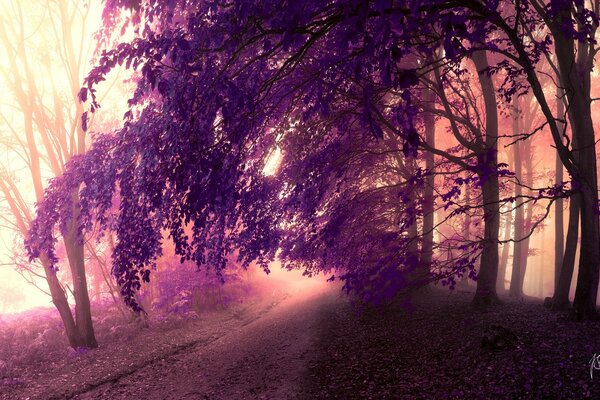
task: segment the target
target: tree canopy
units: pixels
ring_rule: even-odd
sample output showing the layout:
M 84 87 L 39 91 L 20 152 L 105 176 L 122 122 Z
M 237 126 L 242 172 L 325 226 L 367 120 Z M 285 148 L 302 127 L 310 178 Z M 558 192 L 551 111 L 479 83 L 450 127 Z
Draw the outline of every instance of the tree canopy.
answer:
M 456 176 L 443 200 L 455 198 L 467 183 L 482 191 L 486 234 L 458 260 L 457 274 L 473 271 L 477 249 L 485 248 L 479 275 L 487 276 L 481 295 L 494 296 L 498 256 L 498 179 L 508 174 L 497 158 L 497 104 L 530 91 L 536 95 L 562 161 L 574 180 L 596 190 L 563 136 L 541 87 L 536 65 L 551 55 L 554 41 L 565 41 L 559 76 L 576 52 L 572 44 L 592 43 L 598 17 L 579 1 L 483 1 L 281 1 L 198 2 L 182 0 L 160 1 L 108 0 L 105 9 L 105 36 L 129 23 L 137 28 L 134 40 L 107 48 L 87 77 L 78 96 L 92 114 L 99 108 L 94 89 L 117 64 L 136 69 L 137 85 L 120 131 L 96 134 L 91 150 L 70 160 L 64 175 L 51 181 L 25 244 L 32 258 L 45 254 L 55 263 L 54 228 L 64 229 L 75 216 L 82 232 L 89 232 L 95 223 L 116 233 L 117 242 L 112 256 L 113 270 L 127 303 L 137 309 L 134 294 L 150 276 L 153 263 L 160 254 L 164 231 L 168 233 L 180 258 L 211 267 L 220 275 L 234 250 L 245 265 L 255 261 L 264 267 L 279 253 L 288 266 L 306 267 L 309 273 L 340 268 L 348 289 L 367 293 L 366 299 L 392 295 L 416 280 L 414 273 L 422 263 L 410 250 L 420 240 L 410 230 L 422 229 L 422 189 L 430 172 L 419 155 L 430 151 L 471 172 L 468 178 Z M 484 95 L 486 120 L 475 143 L 457 127 L 459 146 L 470 151 L 466 155 L 432 148 L 424 137 L 428 101 L 426 83 L 435 71 L 445 80 L 452 72 L 461 74 L 463 60 L 473 59 Z M 281 166 L 275 175 L 263 171 L 276 148 L 281 150 Z M 69 196 L 80 185 L 81 212 L 74 216 Z M 597 193 L 588 198 L 588 212 L 596 207 Z M 80 121 L 86 130 L 87 112 Z

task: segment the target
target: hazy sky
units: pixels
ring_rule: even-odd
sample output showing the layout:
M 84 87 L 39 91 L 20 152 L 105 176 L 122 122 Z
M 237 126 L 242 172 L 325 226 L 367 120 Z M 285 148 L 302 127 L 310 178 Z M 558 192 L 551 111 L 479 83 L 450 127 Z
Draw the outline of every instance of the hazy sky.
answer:
M 0 21 L 10 41 L 0 40 L 0 91 L 0 163 L 3 171 L 8 171 L 17 183 L 22 196 L 29 204 L 33 204 L 35 197 L 28 169 L 20 154 L 18 141 L 23 137 L 23 116 L 15 93 L 6 82 L 13 80 L 15 66 L 21 75 L 27 75 L 22 60 L 12 55 L 22 47 L 32 73 L 37 100 L 52 112 L 56 98 L 65 108 L 65 115 L 72 120 L 76 112 L 69 83 L 69 74 L 62 61 L 66 50 L 62 39 L 65 34 L 72 34 L 75 50 L 81 58 L 81 70 L 79 81 L 82 82 L 85 73 L 89 68 L 95 45 L 92 34 L 101 26 L 101 2 L 95 1 L 90 2 L 91 8 L 86 7 L 86 1 L 76 0 L 60 0 L 60 2 L 43 0 L 22 1 L 16 0 L 1 0 L 0 5 Z M 6 209 L 5 201 L 0 198 L 0 212 L 9 220 L 0 220 L 0 295 L 4 294 L 15 298 L 5 311 L 12 312 L 36 306 L 51 306 L 50 298 L 39 290 L 27 284 L 23 278 L 13 270 L 11 253 L 15 243 L 22 242 L 8 225 L 12 220 Z M 69 26 L 63 26 L 58 4 L 62 5 L 68 19 L 73 20 Z M 42 166 L 42 174 L 46 173 L 45 180 L 51 176 L 47 166 Z M 24 87 L 25 92 L 32 93 L 31 87 Z M 40 287 L 46 289 L 46 284 L 42 280 Z M 0 312 L 2 312 L 3 302 L 0 297 Z

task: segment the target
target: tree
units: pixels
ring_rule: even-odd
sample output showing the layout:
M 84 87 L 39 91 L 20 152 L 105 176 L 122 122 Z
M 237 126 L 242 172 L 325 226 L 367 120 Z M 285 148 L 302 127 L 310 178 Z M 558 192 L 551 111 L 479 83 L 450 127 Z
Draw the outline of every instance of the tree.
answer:
M 575 56 L 575 41 L 588 56 L 594 23 L 586 9 L 578 6 L 573 18 L 568 13 L 571 2 L 551 2 L 550 6 L 526 2 L 487 3 L 434 1 L 425 3 L 339 1 L 334 3 L 308 2 L 301 4 L 283 3 L 279 8 L 259 1 L 229 3 L 135 2 L 116 0 L 107 2 L 107 20 L 123 7 L 130 6 L 141 29 L 140 36 L 105 53 L 86 80 L 79 97 L 96 111 L 95 87 L 116 64 L 140 69 L 140 77 L 121 131 L 99 138 L 88 155 L 72 160 L 64 176 L 51 182 L 26 244 L 33 258 L 43 251 L 53 256 L 52 227 L 63 224 L 69 213 L 63 193 L 71 193 L 82 182 L 80 225 L 85 232 L 94 218 L 106 229 L 115 230 L 118 241 L 113 254 L 113 270 L 127 302 L 136 309 L 134 294 L 149 277 L 150 267 L 160 253 L 162 228 L 168 231 L 181 257 L 223 272 L 228 254 L 236 248 L 246 265 L 256 258 L 265 268 L 286 235 L 281 226 L 293 227 L 296 221 L 278 208 L 282 203 L 309 221 L 311 212 L 320 219 L 329 218 L 317 206 L 332 186 L 326 184 L 332 170 L 321 170 L 301 182 L 263 176 L 262 169 L 269 154 L 281 137 L 297 142 L 304 165 L 335 166 L 331 157 L 342 136 L 360 131 L 380 140 L 392 133 L 398 137 L 404 157 L 416 157 L 419 146 L 440 156 L 419 137 L 419 78 L 432 71 L 418 62 L 435 56 L 430 44 L 442 44 L 441 67 L 451 69 L 467 57 L 475 62 L 485 110 L 485 124 L 475 149 L 476 163 L 465 163 L 481 185 L 484 229 L 476 303 L 495 303 L 498 263 L 499 185 L 497 97 L 508 100 L 530 90 L 539 102 L 563 164 L 582 188 L 582 214 L 589 218 L 583 230 L 590 235 L 581 251 L 586 262 L 575 311 L 578 318 L 593 317 L 593 280 L 597 281 L 597 225 L 593 220 L 595 173 L 580 167 L 592 161 L 593 145 L 575 160 L 559 131 L 536 72 L 536 63 L 549 52 L 551 39 L 543 27 L 547 24 L 557 41 L 558 68 L 566 74 Z M 590 145 L 589 91 L 563 82 L 569 101 L 573 131 L 582 146 Z M 404 213 L 401 231 L 392 232 L 401 248 L 411 245 L 409 229 L 419 213 Z M 392 259 L 388 267 L 362 275 L 359 269 L 351 271 L 366 288 L 370 278 L 410 260 Z M 104 219 L 115 194 L 120 202 L 116 223 L 109 226 Z M 496 89 L 491 75 L 504 71 L 507 79 Z M 423 176 L 416 167 L 409 182 L 422 181 Z M 316 144 L 304 141 L 316 135 L 321 138 Z M 577 22 L 581 31 L 565 29 Z M 183 233 L 191 225 L 191 238 Z M 490 64 L 488 55 L 497 55 Z
M 558 287 L 560 274 L 563 261 L 565 236 L 564 235 L 564 210 L 563 199 L 561 198 L 556 201 L 555 208 L 554 222 L 555 224 L 554 230 L 555 238 L 554 261 L 554 291 L 556 292 Z M 557 153 L 556 155 L 555 160 L 555 181 L 557 185 L 561 184 L 563 181 L 563 166 Z M 561 90 L 557 90 L 556 109 L 556 113 L 559 117 L 564 115 L 564 109 L 563 94 Z M 559 128 L 563 128 L 560 125 Z
M 578 243 L 579 233 L 580 203 L 579 195 L 575 187 L 573 187 L 573 193 L 569 199 L 569 215 L 567 229 L 566 242 L 564 243 L 564 253 L 555 262 L 555 276 L 556 281 L 555 290 L 552 300 L 552 308 L 558 310 L 564 310 L 570 308 L 569 294 L 575 265 L 576 252 Z M 561 96 L 557 96 L 557 112 L 558 116 L 565 115 L 563 102 L 562 92 Z M 563 246 L 563 242 L 561 241 L 556 246 L 556 251 L 560 250 Z M 562 170 L 562 164 L 556 171 L 558 185 L 559 169 Z M 558 272 L 558 278 L 556 279 L 556 272 Z M 559 236 L 555 239 L 559 242 Z M 561 267 L 557 269 L 557 264 Z M 572 146 L 576 147 L 575 142 Z M 559 213 L 557 208 L 557 216 Z
M 600 261 L 600 230 L 597 210 L 598 206 L 596 155 L 594 133 L 591 111 L 591 74 L 594 56 L 596 52 L 594 36 L 598 26 L 598 16 L 599 6 L 597 2 L 592 3 L 591 9 L 586 8 L 582 2 L 568 2 L 552 1 L 551 6 L 546 13 L 539 3 L 533 3 L 536 9 L 543 17 L 553 35 L 561 86 L 565 92 L 568 105 L 568 114 L 573 134 L 574 149 L 571 160 L 567 159 L 567 154 L 561 155 L 561 159 L 579 186 L 581 221 L 581 239 L 579 273 L 572 315 L 574 319 L 596 319 L 596 306 Z M 551 125 L 556 143 L 559 136 L 557 121 Z M 539 92 L 535 97 L 542 98 Z
M 433 153 L 429 152 L 425 152 L 425 170 L 428 172 L 423 193 L 423 233 L 422 258 L 421 262 L 423 271 L 427 276 L 430 272 L 433 257 L 435 224 L 434 223 L 435 203 L 434 199 L 435 193 L 435 176 L 434 172 L 435 166 L 435 158 Z M 425 113 L 423 118 L 424 128 L 424 141 L 430 148 L 436 148 L 435 139 L 435 116 L 431 113 Z M 423 102 L 433 103 L 435 100 L 435 92 L 430 89 L 425 91 L 423 98 Z
M 506 289 L 505 285 L 506 281 L 506 269 L 508 262 L 512 235 L 514 225 L 513 210 L 512 204 L 508 204 L 504 212 L 504 226 L 502 251 L 499 263 L 499 271 L 497 285 L 497 291 L 500 293 L 506 293 Z M 514 150 L 509 148 L 507 154 L 507 165 L 514 165 L 514 157 L 511 156 L 514 154 Z
M 34 218 L 32 203 L 43 201 L 43 189 L 48 173 L 57 176 L 62 174 L 64 163 L 77 154 L 85 152 L 86 136 L 79 122 L 84 108 L 77 98 L 84 67 L 83 63 L 88 50 L 78 38 L 88 34 L 87 26 L 91 9 L 72 2 L 59 2 L 41 1 L 36 4 L 43 11 L 35 20 L 35 26 L 56 44 L 56 51 L 43 48 L 43 44 L 35 43 L 40 37 L 31 34 L 26 17 L 36 13 L 19 2 L 2 3 L 4 20 L 0 24 L 0 42 L 7 54 L 8 66 L 1 71 L 5 85 L 14 95 L 17 112 L 23 121 L 16 121 L 8 115 L 3 115 L 5 124 L 10 128 L 11 135 L 6 140 L 7 152 L 14 161 L 11 165 L 2 165 L 0 175 L 0 190 L 10 212 L 6 218 L 17 234 L 24 238 L 27 234 L 30 221 Z M 53 302 L 61 316 L 70 345 L 74 347 L 96 347 L 96 341 L 93 330 L 84 263 L 82 240 L 79 236 L 76 221 L 72 219 L 66 220 L 61 234 L 68 257 L 67 265 L 71 274 L 75 304 L 75 314 L 71 312 L 66 291 L 56 273 L 56 263 L 45 253 L 41 253 L 39 259 L 44 272 L 39 273 L 32 268 L 31 272 L 46 279 Z M 72 190 L 69 202 L 72 215 L 78 214 L 77 194 Z M 24 188 L 33 187 L 35 194 L 31 199 Z M 66 82 L 66 90 L 60 88 L 61 82 Z M 62 68 L 57 72 L 57 63 Z

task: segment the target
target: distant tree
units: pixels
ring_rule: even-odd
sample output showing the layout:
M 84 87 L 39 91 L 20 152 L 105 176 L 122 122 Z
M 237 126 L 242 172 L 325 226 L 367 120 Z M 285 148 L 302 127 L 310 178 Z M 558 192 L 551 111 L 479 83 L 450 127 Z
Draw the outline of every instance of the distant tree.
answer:
M 556 292 L 558 287 L 560 274 L 564 257 L 565 240 L 564 229 L 564 200 L 561 198 L 556 201 L 555 207 L 554 222 L 555 247 L 554 250 L 554 291 Z M 564 181 L 563 166 L 557 153 L 555 159 L 555 181 L 557 185 L 561 184 Z M 556 100 L 556 113 L 559 118 L 565 114 L 564 109 L 563 92 L 557 87 Z M 563 128 L 560 124 L 559 129 Z
M 503 225 L 504 231 L 502 237 L 503 244 L 502 245 L 502 250 L 499 263 L 499 271 L 497 285 L 497 292 L 505 294 L 506 292 L 506 274 L 510 251 L 511 246 L 513 243 L 512 239 L 513 237 L 513 228 L 515 227 L 513 213 L 513 205 L 509 203 L 505 205 L 503 213 Z M 506 152 L 507 158 L 507 164 L 513 166 L 514 171 L 514 157 L 511 155 L 514 153 L 513 148 L 508 148 Z M 508 190 L 512 190 L 512 186 L 511 188 Z

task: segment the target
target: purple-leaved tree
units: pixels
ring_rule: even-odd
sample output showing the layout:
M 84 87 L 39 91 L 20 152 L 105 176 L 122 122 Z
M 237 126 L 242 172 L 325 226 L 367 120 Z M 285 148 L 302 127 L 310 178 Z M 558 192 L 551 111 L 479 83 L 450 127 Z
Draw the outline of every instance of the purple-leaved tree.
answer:
M 426 240 L 414 246 L 424 208 L 408 206 L 417 198 L 426 203 L 418 190 L 407 197 L 402 189 L 399 204 L 393 205 L 391 187 L 432 184 L 417 160 L 419 147 L 434 152 L 423 136 L 423 102 L 429 98 L 419 88 L 420 79 L 433 71 L 429 59 L 444 71 L 469 58 L 475 63 L 485 110 L 485 124 L 474 163 L 468 165 L 479 179 L 485 225 L 476 303 L 495 303 L 498 257 L 499 199 L 497 148 L 498 132 L 497 99 L 509 100 L 530 91 L 538 101 L 563 164 L 580 188 L 582 223 L 582 255 L 573 315 L 579 319 L 594 318 L 600 248 L 598 226 L 595 154 L 590 106 L 589 83 L 597 17 L 579 1 L 433 1 L 283 1 L 279 3 L 251 0 L 223 4 L 218 2 L 107 0 L 105 18 L 108 30 L 120 28 L 123 8 L 129 8 L 132 16 L 125 22 L 135 24 L 139 36 L 106 52 L 86 79 L 79 98 L 96 112 L 95 86 L 118 64 L 138 70 L 138 82 L 121 130 L 98 137 L 91 151 L 70 161 L 64 175 L 50 183 L 26 244 L 32 258 L 47 253 L 55 263 L 53 227 L 64 226 L 72 215 L 68 195 L 81 185 L 80 230 L 89 231 L 94 220 L 117 236 L 112 268 L 125 299 L 134 309 L 139 307 L 134 297 L 161 251 L 163 229 L 168 232 L 179 256 L 222 273 L 228 256 L 236 249 L 243 264 L 256 260 L 265 268 L 281 246 L 285 258 L 301 261 L 310 271 L 342 266 L 349 289 L 394 293 L 411 282 L 405 272 L 416 271 L 422 258 L 410 249 L 429 248 Z M 558 73 L 569 107 L 569 122 L 579 148 L 576 152 L 564 138 L 541 85 L 536 65 L 551 52 L 554 43 Z M 292 162 L 279 173 L 269 177 L 262 171 L 273 149 L 281 144 Z M 366 156 L 353 163 L 348 153 L 387 152 L 370 165 Z M 116 218 L 106 218 L 115 197 L 120 201 Z M 502 72 L 507 79 L 495 86 L 493 76 Z M 345 255 L 339 249 L 350 248 L 359 238 L 362 242 Z M 398 169 L 392 178 L 384 168 L 387 164 Z M 343 260 L 355 251 L 360 263 Z M 360 195 L 356 204 L 342 194 Z M 361 225 L 360 238 L 348 229 Z M 539 194 L 562 196 L 559 189 Z M 376 214 L 369 221 L 368 206 Z

